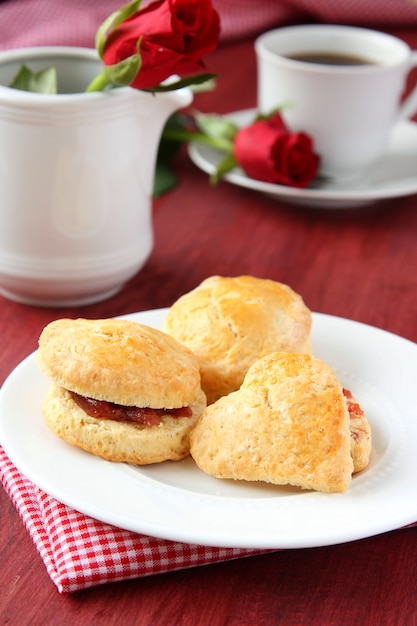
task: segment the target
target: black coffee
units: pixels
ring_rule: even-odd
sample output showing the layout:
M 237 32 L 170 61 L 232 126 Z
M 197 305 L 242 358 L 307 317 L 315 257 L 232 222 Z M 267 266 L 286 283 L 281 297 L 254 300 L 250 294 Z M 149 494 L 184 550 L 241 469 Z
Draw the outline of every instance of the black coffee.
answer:
M 347 66 L 370 65 L 375 65 L 375 63 L 365 58 L 359 56 L 343 54 L 339 53 L 314 51 L 315 52 L 304 52 L 285 56 L 290 59 L 310 63 L 337 66 Z

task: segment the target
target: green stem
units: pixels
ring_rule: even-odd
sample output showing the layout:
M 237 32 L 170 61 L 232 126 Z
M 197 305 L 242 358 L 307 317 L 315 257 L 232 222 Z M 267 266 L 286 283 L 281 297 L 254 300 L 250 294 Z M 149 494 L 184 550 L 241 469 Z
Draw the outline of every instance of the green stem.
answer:
M 95 77 L 89 85 L 86 90 L 86 92 L 90 92 L 101 91 L 105 89 L 109 84 L 109 82 L 107 74 L 104 70 L 100 74 Z
M 185 141 L 195 141 L 200 142 L 222 151 L 231 152 L 234 144 L 229 140 L 221 138 L 217 138 L 201 133 L 196 132 L 178 131 L 166 129 L 163 133 L 163 139 L 182 142 Z

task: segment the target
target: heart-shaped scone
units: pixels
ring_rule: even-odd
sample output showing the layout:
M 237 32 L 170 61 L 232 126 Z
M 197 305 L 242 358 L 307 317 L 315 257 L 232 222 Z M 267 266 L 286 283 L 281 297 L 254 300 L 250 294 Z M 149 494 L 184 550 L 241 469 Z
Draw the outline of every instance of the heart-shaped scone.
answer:
M 269 354 L 250 367 L 240 389 L 220 399 L 205 409 L 191 435 L 191 453 L 197 465 L 206 473 L 217 478 L 267 482 L 280 485 L 288 484 L 325 492 L 342 492 L 349 486 L 354 468 L 350 449 L 350 418 L 342 388 L 335 374 L 327 364 L 311 355 L 279 352 Z

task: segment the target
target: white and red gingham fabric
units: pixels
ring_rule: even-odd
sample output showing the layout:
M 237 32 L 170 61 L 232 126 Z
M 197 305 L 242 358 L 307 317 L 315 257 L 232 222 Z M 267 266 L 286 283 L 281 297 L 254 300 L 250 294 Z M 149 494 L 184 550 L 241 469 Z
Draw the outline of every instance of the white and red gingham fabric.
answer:
M 66 506 L 44 492 L 25 478 L 13 464 L 0 445 L 0 479 L 19 514 L 46 567 L 48 574 L 61 593 L 68 593 L 107 583 L 137 578 L 226 561 L 276 551 L 235 548 L 221 548 L 176 542 L 127 531 L 93 519 Z M 417 526 L 417 522 L 408 526 Z
M 222 27 L 221 39 L 225 42 L 256 34 L 281 25 L 297 22 L 331 22 L 383 27 L 411 26 L 417 23 L 417 0 L 238 0 L 213 0 L 213 4 L 220 14 Z M 0 0 L 0 49 L 4 49 L 38 45 L 69 45 L 94 47 L 94 36 L 98 26 L 105 18 L 128 0 L 52 0 Z M 143 0 L 142 5 L 144 6 L 152 0 Z
M 136 578 L 225 561 L 262 553 L 267 551 L 232 548 L 218 548 L 170 541 L 131 532 L 106 524 L 82 514 L 57 501 L 35 486 L 18 471 L 0 446 L 0 479 L 17 510 L 46 567 L 48 574 L 61 593 L 68 593 L 106 583 Z

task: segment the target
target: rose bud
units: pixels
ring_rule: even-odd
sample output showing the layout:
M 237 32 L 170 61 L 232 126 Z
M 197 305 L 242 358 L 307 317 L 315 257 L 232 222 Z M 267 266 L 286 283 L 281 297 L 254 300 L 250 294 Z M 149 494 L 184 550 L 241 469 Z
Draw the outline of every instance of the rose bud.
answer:
M 238 131 L 234 140 L 234 156 L 238 164 L 248 177 L 267 182 L 296 187 L 307 187 L 317 174 L 319 163 L 319 156 L 314 153 L 312 138 L 303 132 L 294 133 L 289 132 L 278 112 L 266 119 L 260 119 Z
M 116 66 L 126 59 L 133 58 L 139 53 L 141 59 L 139 71 L 130 86 L 137 89 L 151 89 L 172 75 L 187 76 L 200 73 L 206 68 L 201 58 L 217 47 L 220 29 L 220 19 L 210 0 L 158 0 L 139 10 L 136 10 L 124 20 L 111 25 L 107 31 L 101 33 L 101 38 L 98 45 L 105 66 Z

